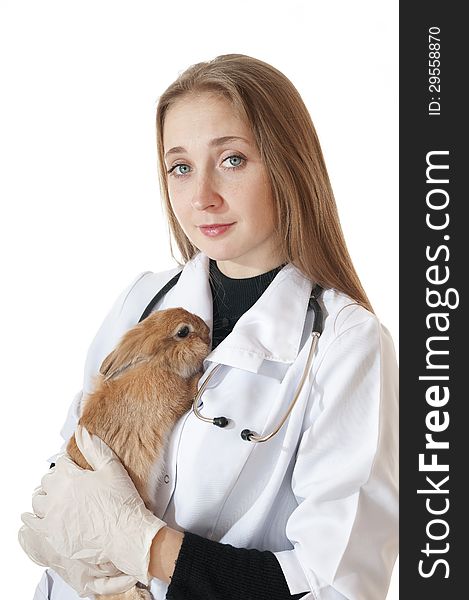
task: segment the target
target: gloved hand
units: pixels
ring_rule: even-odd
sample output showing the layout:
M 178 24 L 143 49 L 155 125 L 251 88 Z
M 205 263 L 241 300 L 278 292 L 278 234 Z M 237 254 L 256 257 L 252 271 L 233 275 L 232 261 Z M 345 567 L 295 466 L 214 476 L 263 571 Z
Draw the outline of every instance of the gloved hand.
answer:
M 82 469 L 67 455 L 62 455 L 41 481 L 42 489 L 33 496 L 33 509 L 36 514 L 24 513 L 21 517 L 24 524 L 46 540 L 48 546 L 61 557 L 70 560 L 76 559 L 95 565 L 111 562 L 118 570 L 148 585 L 150 577 L 148 571 L 151 543 L 156 534 L 166 523 L 156 517 L 145 506 L 126 470 L 113 451 L 97 436 L 92 436 L 82 427 L 78 427 L 75 436 L 78 447 L 94 471 Z
M 54 551 L 44 536 L 24 524 L 19 531 L 18 538 L 23 549 L 33 561 L 42 566 L 49 566 L 60 575 L 64 581 L 74 589 L 80 597 L 88 597 L 94 594 L 109 595 L 125 592 L 136 584 L 137 580 L 133 577 L 123 574 L 110 563 L 99 565 L 90 564 L 78 559 L 67 559 L 62 557 Z

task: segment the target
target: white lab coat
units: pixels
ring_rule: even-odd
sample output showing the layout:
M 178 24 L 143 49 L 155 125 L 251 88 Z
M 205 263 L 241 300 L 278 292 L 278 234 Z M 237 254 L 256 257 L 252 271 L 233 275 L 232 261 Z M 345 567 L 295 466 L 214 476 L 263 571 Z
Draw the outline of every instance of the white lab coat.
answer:
M 255 444 L 241 440 L 240 433 L 245 427 L 261 433 L 270 432 L 286 412 L 301 377 L 310 346 L 313 311 L 307 311 L 312 284 L 291 264 L 285 266 L 250 310 L 239 319 L 232 332 L 206 357 L 204 378 L 218 364 L 224 365 L 212 379 L 203 397 L 202 414 L 213 417 L 223 415 L 230 419 L 229 427 L 221 429 L 198 419 L 189 411 L 175 425 L 167 450 L 165 482 L 155 495 L 154 512 L 170 526 L 238 547 L 274 551 L 292 594 L 309 591 L 303 600 L 384 600 L 398 549 L 398 472 L 397 367 L 391 335 L 375 316 L 333 289 L 323 291 L 324 326 L 308 378 L 289 418 L 278 434 L 267 443 Z M 92 342 L 86 361 L 83 391 L 75 399 L 61 434 L 68 441 L 79 417 L 81 396 L 91 390 L 92 380 L 102 361 L 125 331 L 136 323 L 150 300 L 179 269 L 176 269 L 162 273 L 143 272 L 119 297 Z M 200 253 L 184 266 L 180 279 L 156 308 L 182 307 L 202 317 L 212 328 L 212 296 L 208 281 L 208 257 Z M 40 583 L 35 598 L 74 600 L 78 597 L 49 569 Z M 164 599 L 167 586 L 154 578 L 151 588 L 157 600 Z

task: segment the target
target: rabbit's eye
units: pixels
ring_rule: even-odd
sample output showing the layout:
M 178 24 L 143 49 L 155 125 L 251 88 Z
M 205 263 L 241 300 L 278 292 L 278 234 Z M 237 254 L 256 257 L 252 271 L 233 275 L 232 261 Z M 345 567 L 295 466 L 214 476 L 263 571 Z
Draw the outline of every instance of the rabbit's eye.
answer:
M 188 326 L 183 326 L 182 328 L 178 330 L 177 335 L 180 338 L 184 338 L 188 336 L 190 332 L 190 330 Z

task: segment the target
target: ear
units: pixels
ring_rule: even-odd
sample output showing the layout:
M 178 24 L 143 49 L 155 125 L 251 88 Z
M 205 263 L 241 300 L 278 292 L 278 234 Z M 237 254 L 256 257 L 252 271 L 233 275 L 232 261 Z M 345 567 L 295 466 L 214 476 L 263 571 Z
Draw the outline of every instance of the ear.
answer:
M 127 352 L 120 347 L 115 348 L 103 361 L 100 368 L 100 372 L 106 380 L 112 379 L 139 363 L 149 360 L 149 357 L 141 356 Z

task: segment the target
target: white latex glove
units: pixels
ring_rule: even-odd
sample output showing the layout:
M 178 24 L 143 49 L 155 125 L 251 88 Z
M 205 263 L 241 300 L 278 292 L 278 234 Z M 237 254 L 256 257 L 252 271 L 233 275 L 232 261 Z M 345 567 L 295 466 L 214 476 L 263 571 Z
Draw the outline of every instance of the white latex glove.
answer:
M 24 524 L 38 534 L 43 536 L 48 544 L 59 556 L 70 560 L 77 559 L 96 565 L 111 562 L 120 571 L 148 585 L 150 577 L 148 571 L 151 543 L 156 534 L 166 523 L 157 518 L 145 506 L 126 470 L 113 451 L 97 436 L 92 436 L 82 427 L 78 427 L 75 436 L 78 447 L 93 470 L 82 469 L 67 455 L 62 455 L 57 461 L 55 466 L 41 480 L 42 489 L 33 496 L 33 509 L 36 514 L 24 513 L 21 517 Z
M 86 598 L 94 594 L 109 595 L 125 592 L 136 584 L 136 579 L 119 571 L 110 563 L 99 565 L 93 565 L 77 559 L 67 559 L 62 557 L 54 551 L 43 535 L 24 525 L 18 533 L 18 539 L 23 549 L 33 561 L 42 566 L 50 567 L 60 575 L 64 581 L 74 589 L 80 597 Z

